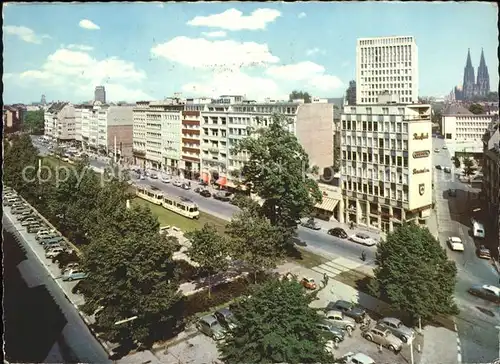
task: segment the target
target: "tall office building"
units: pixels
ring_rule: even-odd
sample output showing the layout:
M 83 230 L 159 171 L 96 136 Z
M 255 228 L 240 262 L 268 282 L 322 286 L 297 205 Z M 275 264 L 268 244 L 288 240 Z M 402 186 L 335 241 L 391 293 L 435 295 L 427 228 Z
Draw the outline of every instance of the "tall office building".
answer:
M 105 87 L 103 86 L 96 86 L 94 94 L 94 101 L 98 101 L 104 104 L 105 102 L 106 104 L 106 96 Z
M 42 105 L 46 105 L 46 96 L 43 94 L 42 93 L 41 99 L 41 103 Z
M 418 51 L 414 36 L 398 36 L 394 37 L 362 38 L 357 40 L 356 57 L 356 100 L 358 105 L 377 104 L 377 96 L 387 91 L 391 94 L 398 95 L 401 103 L 409 104 L 418 102 Z

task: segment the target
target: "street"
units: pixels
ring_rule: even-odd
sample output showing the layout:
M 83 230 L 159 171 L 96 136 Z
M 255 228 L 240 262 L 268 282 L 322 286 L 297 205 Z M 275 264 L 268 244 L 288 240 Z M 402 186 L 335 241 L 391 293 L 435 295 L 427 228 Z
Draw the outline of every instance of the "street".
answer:
M 472 188 L 458 180 L 458 175 L 462 170 L 455 170 L 448 150 L 443 150 L 444 140 L 435 138 L 433 142 L 433 148 L 438 148 L 441 152 L 433 154 L 434 180 L 434 189 L 440 242 L 447 251 L 449 257 L 455 261 L 458 269 L 455 299 L 461 311 L 456 322 L 461 343 L 462 362 L 467 363 L 480 363 L 491 362 L 499 357 L 499 347 L 498 330 L 494 327 L 500 324 L 500 308 L 494 304 L 472 296 L 466 290 L 475 284 L 487 284 L 498 285 L 499 276 L 497 272 L 489 261 L 480 259 L 476 256 L 476 246 L 474 240 L 469 234 L 472 211 L 479 203 L 475 197 L 479 190 Z M 446 241 L 449 236 L 458 236 L 463 242 L 466 250 L 462 253 L 450 251 L 446 246 Z M 434 169 L 437 164 L 452 168 L 452 173 L 448 174 L 441 170 Z M 457 197 L 448 197 L 448 189 L 457 189 Z
M 110 362 L 107 354 L 101 345 L 92 334 L 87 326 L 78 313 L 74 305 L 66 298 L 64 293 L 43 265 L 31 245 L 36 243 L 26 241 L 34 238 L 24 232 L 17 232 L 20 228 L 19 224 L 4 210 L 3 219 L 3 224 L 17 236 L 26 253 L 26 259 L 18 267 L 24 280 L 29 287 L 45 287 L 52 297 L 54 303 L 63 317 L 61 323 L 52 322 L 52 328 L 45 333 L 46 337 L 38 337 L 39 342 L 53 336 L 54 340 L 45 362 L 75 362 L 98 363 L 106 363 Z M 59 332 L 52 332 L 59 326 Z M 24 349 L 29 351 L 29 347 Z M 25 315 L 30 314 L 27 311 Z

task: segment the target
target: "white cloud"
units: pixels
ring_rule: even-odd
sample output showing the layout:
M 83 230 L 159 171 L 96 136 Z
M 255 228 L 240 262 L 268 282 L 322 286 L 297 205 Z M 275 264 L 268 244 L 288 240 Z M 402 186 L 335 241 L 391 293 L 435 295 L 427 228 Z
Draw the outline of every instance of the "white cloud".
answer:
M 50 38 L 50 36 L 45 34 L 41 35 L 37 35 L 33 30 L 27 27 L 23 26 L 14 26 L 8 25 L 3 27 L 5 34 L 14 35 L 26 42 L 31 43 L 38 44 L 42 43 L 42 39 L 46 38 Z
M 167 43 L 160 44 L 152 48 L 151 52 L 154 56 L 164 58 L 171 61 L 195 68 L 220 68 L 224 70 L 228 70 L 242 67 L 257 66 L 278 62 L 279 58 L 271 54 L 267 45 L 253 42 L 246 42 L 242 43 L 231 40 L 220 40 L 212 41 L 201 38 L 190 38 L 182 36 L 171 39 Z
M 306 50 L 306 54 L 307 56 L 311 56 L 317 54 L 324 54 L 325 52 L 325 51 L 320 49 L 316 47 L 311 49 Z
M 156 5 L 160 8 L 164 8 L 164 4 L 162 3 L 160 3 Z
M 332 91 L 339 88 L 343 86 L 342 81 L 336 76 L 324 74 L 320 74 L 322 75 L 317 75 L 312 77 L 308 82 L 309 85 L 319 91 L 324 92 Z
M 325 68 L 322 66 L 313 62 L 305 61 L 294 64 L 278 66 L 273 66 L 269 67 L 266 71 L 267 74 L 273 77 L 280 79 L 297 81 L 301 80 L 305 80 L 309 78 L 314 75 L 321 74 L 325 71 Z
M 199 26 L 212 27 L 230 30 L 261 30 L 266 28 L 267 24 L 276 20 L 281 14 L 281 12 L 277 10 L 268 8 L 262 8 L 254 10 L 249 16 L 245 16 L 242 12 L 233 8 L 227 10 L 222 13 L 205 16 L 197 16 L 186 23 L 189 25 L 194 26 Z
M 342 81 L 336 76 L 325 74 L 325 69 L 323 66 L 313 62 L 307 61 L 294 64 L 279 66 L 272 66 L 267 69 L 266 73 L 274 78 L 291 81 L 301 81 L 302 83 L 307 82 L 308 86 L 316 91 L 325 92 L 334 90 L 343 86 Z
M 215 31 L 211 32 L 202 32 L 202 36 L 203 35 L 207 37 L 215 38 L 220 37 L 226 37 L 227 33 L 224 31 Z
M 83 19 L 79 22 L 79 26 L 82 28 L 90 30 L 99 30 L 100 28 L 100 27 L 91 21 L 87 19 Z
M 91 51 L 95 48 L 94 47 L 86 45 L 76 44 L 71 44 L 66 47 L 64 45 L 63 48 L 74 49 L 82 51 Z
M 239 70 L 234 70 L 214 74 L 214 75 L 199 82 L 194 82 L 186 84 L 182 87 L 182 91 L 188 94 L 192 95 L 214 97 L 226 94 L 236 94 L 245 95 L 249 98 L 261 100 L 265 97 L 271 97 L 279 99 L 288 98 L 287 94 L 282 92 L 275 81 L 261 77 L 253 77 Z
M 306 17 L 307 14 L 304 12 L 302 12 L 298 14 L 298 18 L 300 18 L 298 19 Z
M 20 74 L 21 81 L 42 83 L 46 87 L 63 87 L 69 92 L 73 91 L 77 97 L 89 98 L 92 94 L 95 85 L 105 85 L 111 99 L 118 100 L 133 101 L 139 99 L 147 99 L 151 97 L 137 87 L 138 83 L 147 79 L 144 71 L 136 68 L 134 63 L 113 57 L 101 60 L 95 59 L 86 52 L 67 49 L 59 49 L 48 57 L 40 69 L 26 71 Z

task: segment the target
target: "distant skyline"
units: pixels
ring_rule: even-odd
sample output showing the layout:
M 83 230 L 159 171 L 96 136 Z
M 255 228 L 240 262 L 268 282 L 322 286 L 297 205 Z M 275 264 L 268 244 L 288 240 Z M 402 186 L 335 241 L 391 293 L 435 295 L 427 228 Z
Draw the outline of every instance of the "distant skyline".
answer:
M 414 36 L 418 47 L 420 96 L 445 96 L 456 86 L 461 85 L 468 49 L 470 49 L 473 67 L 477 70 L 482 47 L 489 72 L 492 92 L 498 89 L 498 10 L 495 3 L 467 2 L 414 2 L 410 3 L 386 2 L 274 3 L 230 2 L 222 3 L 3 3 L 4 59 L 4 103 L 38 101 L 43 93 L 50 100 L 84 101 L 93 99 L 95 86 L 106 86 L 107 99 L 114 102 L 159 99 L 181 92 L 185 97 L 207 96 L 212 97 L 222 94 L 245 94 L 250 98 L 286 98 L 293 89 L 303 90 L 320 97 L 342 97 L 355 74 L 356 38 L 398 35 Z

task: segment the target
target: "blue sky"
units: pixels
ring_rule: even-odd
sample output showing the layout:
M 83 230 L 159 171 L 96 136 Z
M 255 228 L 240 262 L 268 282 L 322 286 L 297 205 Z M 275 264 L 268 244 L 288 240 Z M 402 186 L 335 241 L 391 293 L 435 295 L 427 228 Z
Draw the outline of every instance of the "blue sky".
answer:
M 3 6 L 4 74 L 4 103 L 39 101 L 42 93 L 50 100 L 86 101 L 92 99 L 94 86 L 101 84 L 106 86 L 108 98 L 113 101 L 127 100 L 160 99 L 179 91 L 186 96 L 216 96 L 220 94 L 245 94 L 250 98 L 283 97 L 294 89 L 302 89 L 317 97 L 342 97 L 350 79 L 355 79 L 355 50 L 357 38 L 396 35 L 411 35 L 415 37 L 419 51 L 419 95 L 442 96 L 448 94 L 455 85 L 461 85 L 468 47 L 470 48 L 473 65 L 477 69 L 480 53 L 483 47 L 493 90 L 498 88 L 498 57 L 497 8 L 493 4 L 476 2 L 446 3 L 428 2 L 414 3 L 342 2 L 320 3 L 156 3 L 8 4 Z

